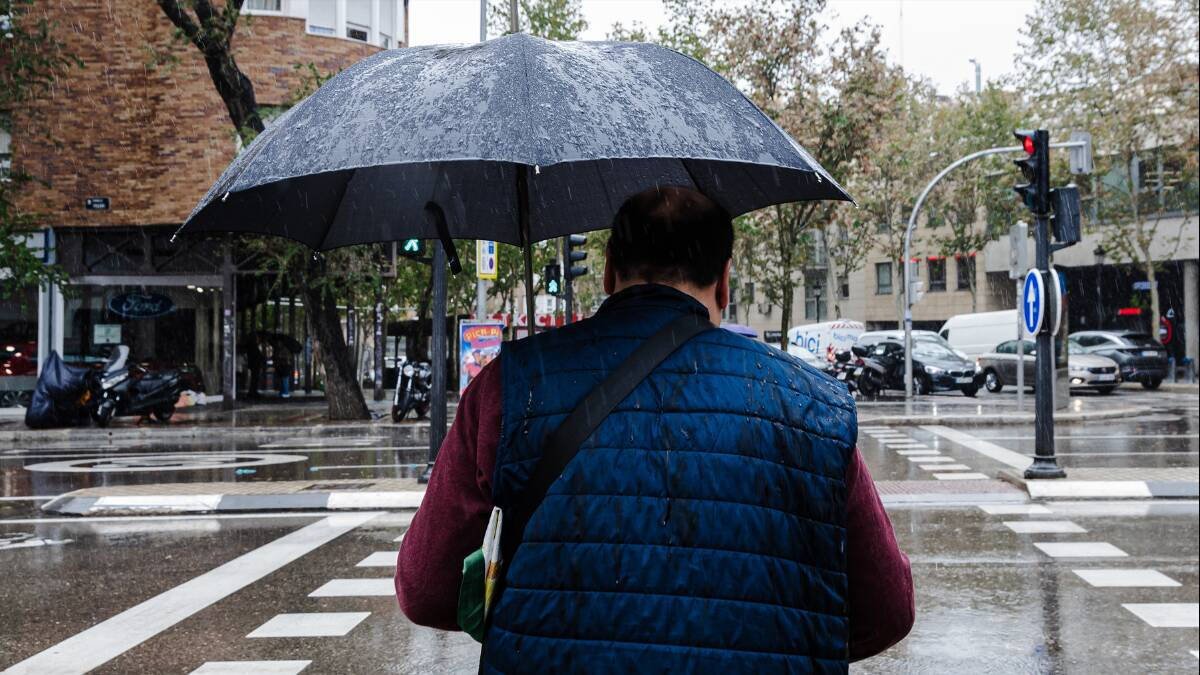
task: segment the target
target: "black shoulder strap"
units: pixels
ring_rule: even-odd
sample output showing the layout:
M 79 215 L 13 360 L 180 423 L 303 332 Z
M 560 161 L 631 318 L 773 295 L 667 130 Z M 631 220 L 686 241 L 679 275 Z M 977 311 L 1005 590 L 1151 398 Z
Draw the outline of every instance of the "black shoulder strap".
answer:
M 544 440 L 541 456 L 532 476 L 514 505 L 505 511 L 501 537 L 502 560 L 507 568 L 523 536 L 525 525 L 542 502 L 549 488 L 579 451 L 583 443 L 609 414 L 660 364 L 680 346 L 696 335 L 714 326 L 700 314 L 690 312 L 672 321 L 645 341 L 600 384 L 591 391 Z

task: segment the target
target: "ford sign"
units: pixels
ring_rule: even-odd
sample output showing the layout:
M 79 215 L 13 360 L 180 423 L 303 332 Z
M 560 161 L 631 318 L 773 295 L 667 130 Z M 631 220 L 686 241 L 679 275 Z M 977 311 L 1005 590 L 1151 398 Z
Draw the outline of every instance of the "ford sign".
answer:
M 135 319 L 155 318 L 172 312 L 175 307 L 173 300 L 165 295 L 154 293 L 137 293 L 131 292 L 116 295 L 111 297 L 108 302 L 108 308 L 110 312 L 123 317 Z

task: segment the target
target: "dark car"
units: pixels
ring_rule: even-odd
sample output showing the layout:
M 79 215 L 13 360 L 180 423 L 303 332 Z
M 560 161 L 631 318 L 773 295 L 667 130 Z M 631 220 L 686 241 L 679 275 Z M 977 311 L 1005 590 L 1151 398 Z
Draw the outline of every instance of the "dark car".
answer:
M 1167 375 L 1168 365 L 1167 353 L 1163 345 L 1146 333 L 1124 330 L 1106 330 L 1104 331 L 1082 331 L 1070 334 L 1070 339 L 1080 347 L 1084 353 L 1108 357 L 1118 364 L 1122 381 L 1138 381 L 1147 389 L 1157 389 Z
M 913 352 L 913 383 L 918 393 L 927 394 L 939 391 L 960 391 L 969 398 L 975 396 L 982 383 L 983 377 L 975 364 L 936 342 L 914 341 Z M 856 345 L 865 355 L 865 359 L 876 362 L 883 371 L 881 389 L 904 389 L 904 349 L 900 342 L 886 338 L 874 343 L 871 339 L 859 341 Z

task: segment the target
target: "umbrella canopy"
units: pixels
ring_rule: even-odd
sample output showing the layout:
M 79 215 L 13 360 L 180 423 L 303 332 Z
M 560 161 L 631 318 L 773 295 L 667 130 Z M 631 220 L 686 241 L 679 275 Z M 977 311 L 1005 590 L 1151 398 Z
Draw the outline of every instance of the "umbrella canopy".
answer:
M 492 239 L 517 244 L 606 227 L 624 199 L 654 185 L 677 185 L 700 190 L 735 215 L 780 202 L 850 198 L 807 152 L 727 81 L 691 57 L 651 44 L 603 42 L 552 42 L 520 33 L 473 45 L 413 47 L 377 53 L 339 74 L 272 124 L 227 169 L 189 217 L 181 231 L 241 231 L 285 236 L 318 250 L 408 238 Z M 427 218 L 427 203 L 439 206 L 447 232 L 438 232 L 438 218 Z

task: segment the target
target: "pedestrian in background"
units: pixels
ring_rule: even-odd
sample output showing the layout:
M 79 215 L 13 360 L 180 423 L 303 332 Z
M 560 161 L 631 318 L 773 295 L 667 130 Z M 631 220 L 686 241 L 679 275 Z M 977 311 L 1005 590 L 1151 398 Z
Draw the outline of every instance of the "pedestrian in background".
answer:
M 847 672 L 847 662 L 876 654 L 904 638 L 915 620 L 911 572 L 858 450 L 855 404 L 843 386 L 772 347 L 723 330 L 705 330 L 677 347 L 593 429 L 534 509 L 511 558 L 503 561 L 502 591 L 491 610 L 481 655 L 483 672 Z M 728 301 L 733 229 L 727 212 L 692 189 L 665 187 L 636 194 L 621 207 L 613 222 L 603 279 L 608 298 L 592 318 L 512 343 L 468 386 L 397 559 L 396 588 L 402 610 L 416 623 L 455 631 L 463 559 L 479 548 L 494 505 L 503 509 L 505 533 L 539 479 L 538 469 L 569 412 L 640 347 L 686 317 L 718 325 Z

